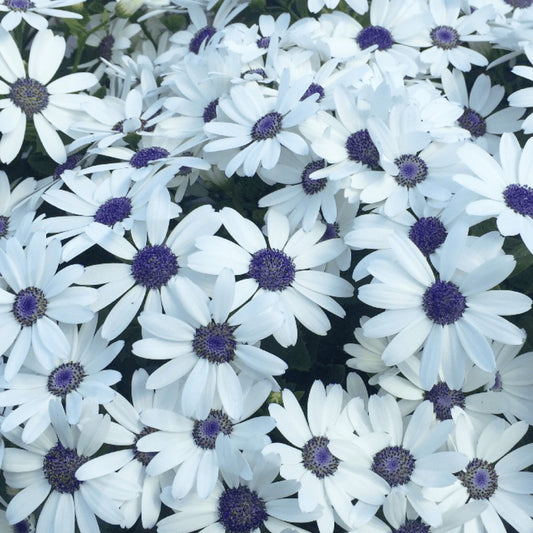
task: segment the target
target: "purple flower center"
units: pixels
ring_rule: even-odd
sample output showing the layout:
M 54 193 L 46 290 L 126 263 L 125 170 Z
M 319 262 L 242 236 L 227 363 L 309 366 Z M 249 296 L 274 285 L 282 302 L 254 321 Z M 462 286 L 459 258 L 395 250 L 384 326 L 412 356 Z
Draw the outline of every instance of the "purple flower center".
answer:
M 319 102 L 324 98 L 325 94 L 324 88 L 320 85 L 316 83 L 312 82 L 306 90 L 300 99 L 301 102 L 314 94 L 318 94 L 319 95 L 317 101 L 318 102 Z
M 196 32 L 192 38 L 189 44 L 189 51 L 195 54 L 198 54 L 201 46 L 205 41 L 206 45 L 215 34 L 217 30 L 213 26 L 207 25 Z
M 408 520 L 401 526 L 397 529 L 393 530 L 393 533 L 430 533 L 430 527 L 423 523 L 420 518 L 413 520 Z
M 422 305 L 427 317 L 435 323 L 441 325 L 449 325 L 461 318 L 466 307 L 466 300 L 454 283 L 440 280 L 436 280 L 431 286 L 427 288 L 423 296 L 423 301 Z
M 409 482 L 415 467 L 415 459 L 409 451 L 400 446 L 388 446 L 374 455 L 371 470 L 379 475 L 388 482 L 391 487 L 403 485 Z
M 219 100 L 218 98 L 209 103 L 204 109 L 203 114 L 203 119 L 204 123 L 208 123 L 217 117 L 217 107 Z
M 487 132 L 486 122 L 482 116 L 477 112 L 471 108 L 465 106 L 463 113 L 460 118 L 459 116 L 458 122 L 460 126 L 470 132 L 473 138 L 477 138 L 482 136 Z
M 33 533 L 34 529 L 31 524 L 29 519 L 28 518 L 14 525 L 13 528 L 14 533 Z
M 246 76 L 251 75 L 259 75 L 261 78 L 266 79 L 267 75 L 264 69 L 259 67 L 260 68 L 248 69 L 242 73 L 242 77 L 244 80 Z
M 379 164 L 379 153 L 369 134 L 368 130 L 364 129 L 351 134 L 348 138 L 346 142 L 345 148 L 348 154 L 348 158 L 353 161 L 362 163 L 366 165 L 370 168 L 376 170 Z
M 178 271 L 178 263 L 176 255 L 165 245 L 148 245 L 138 251 L 133 260 L 131 267 L 132 276 L 138 284 L 150 289 L 158 289 L 169 281 Z
M 113 48 L 115 42 L 115 38 L 111 35 L 106 35 L 100 42 L 97 48 L 97 56 L 106 60 L 111 60 Z
M 131 158 L 129 162 L 132 167 L 136 168 L 142 168 L 147 166 L 152 161 L 168 157 L 169 153 L 167 150 L 161 147 L 153 146 L 155 147 L 144 148 L 137 151 Z
M 62 164 L 57 166 L 54 172 L 54 178 L 59 179 L 65 170 L 71 170 L 76 167 L 83 157 L 83 153 L 77 153 L 67 157 L 66 161 Z
M 511 6 L 515 8 L 524 9 L 529 7 L 533 4 L 533 0 L 504 0 L 504 2 Z
M 447 235 L 447 231 L 443 223 L 437 217 L 422 217 L 412 225 L 409 231 L 409 237 L 426 257 L 430 255 L 445 241 Z
M 324 233 L 320 239 L 319 242 L 321 242 L 339 237 L 339 225 L 336 221 L 332 223 L 325 223 L 326 227 Z
M 32 286 L 17 292 L 13 306 L 13 313 L 17 321 L 24 326 L 31 326 L 39 319 L 43 317 L 47 308 L 47 301 L 42 290 Z
M 99 207 L 94 216 L 94 221 L 112 227 L 115 223 L 120 222 L 129 216 L 131 213 L 132 206 L 131 201 L 128 197 L 119 197 L 115 198 L 111 198 Z
M 428 174 L 428 169 L 426 164 L 419 156 L 412 154 L 405 154 L 396 158 L 394 162 L 398 168 L 398 173 L 395 177 L 396 182 L 401 186 L 409 188 L 415 187 L 419 183 L 425 180 Z
M 38 113 L 47 107 L 49 102 L 49 93 L 46 87 L 36 80 L 31 78 L 18 78 L 12 85 L 8 95 L 12 102 L 24 112 L 29 119 L 35 114 Z
M 336 471 L 340 463 L 339 459 L 332 454 L 328 447 L 329 439 L 325 437 L 313 437 L 303 446 L 301 451 L 303 464 L 305 468 L 313 473 L 317 478 L 321 479 L 327 476 L 333 475 Z
M 5 0 L 5 6 L 14 11 L 19 11 L 26 12 L 27 10 L 35 7 L 35 5 L 32 1 L 28 0 Z
M 394 42 L 393 38 L 389 30 L 381 26 L 369 26 L 362 29 L 357 36 L 356 40 L 359 46 L 363 50 L 377 44 L 378 50 L 385 50 L 390 48 L 393 46 Z
M 450 389 L 447 384 L 443 382 L 439 382 L 433 386 L 430 390 L 424 393 L 424 399 L 429 401 L 433 404 L 433 408 L 437 418 L 442 421 L 452 418 L 451 413 L 452 407 L 457 406 L 464 408 L 465 404 L 465 398 L 464 393 L 460 390 Z
M 526 185 L 519 185 L 514 183 L 509 185 L 504 189 L 503 194 L 504 201 L 507 207 L 508 207 L 520 215 L 525 216 L 533 217 L 533 188 Z
M 9 218 L 5 216 L 0 215 L 0 238 L 4 237 L 7 235 L 9 228 Z
M 228 533 L 250 533 L 260 528 L 263 523 L 268 517 L 264 501 L 259 497 L 255 491 L 250 490 L 247 486 L 242 485 L 235 488 L 226 488 L 219 498 L 218 507 L 218 512 L 219 520 L 224 529 Z
M 466 465 L 465 471 L 457 473 L 456 476 L 466 488 L 471 498 L 476 500 L 485 499 L 489 499 L 495 492 L 498 487 L 498 477 L 493 464 L 479 458 L 475 458 Z
M 503 385 L 501 375 L 499 371 L 496 371 L 494 378 L 494 382 L 492 386 L 491 386 L 489 390 L 497 392 L 501 392 L 503 389 Z
M 252 127 L 251 136 L 254 141 L 264 140 L 275 137 L 282 129 L 282 115 L 277 112 L 271 112 L 259 119 Z
M 74 390 L 76 390 L 86 375 L 83 366 L 77 362 L 69 362 L 61 364 L 57 367 L 49 374 L 47 384 L 48 391 L 52 394 L 61 398 L 65 398 L 67 394 Z
M 459 45 L 460 41 L 459 34 L 453 27 L 443 25 L 435 27 L 431 30 L 430 35 L 433 45 L 445 50 L 449 50 L 455 48 Z
M 248 276 L 256 280 L 260 288 L 270 291 L 283 291 L 294 281 L 295 275 L 295 266 L 293 260 L 282 251 L 275 249 L 264 248 L 255 252 L 252 256 L 249 267 Z
M 197 356 L 204 359 L 213 364 L 227 363 L 233 361 L 235 356 L 236 341 L 233 334 L 237 326 L 231 326 L 225 322 L 223 323 L 218 323 L 211 321 L 208 325 L 197 328 L 193 340 L 193 349 Z
M 195 420 L 192 432 L 192 436 L 195 443 L 199 448 L 211 450 L 215 448 L 216 440 L 217 436 L 221 433 L 225 435 L 229 435 L 232 433 L 233 425 L 228 416 L 221 410 L 211 410 L 206 419 L 200 420 Z
M 259 38 L 256 42 L 257 47 L 263 49 L 267 49 L 270 43 L 270 37 L 266 36 L 266 37 Z
M 326 187 L 327 183 L 327 178 L 315 179 L 310 179 L 310 174 L 318 170 L 325 168 L 326 163 L 323 159 L 319 161 L 314 161 L 307 164 L 302 172 L 301 179 L 302 179 L 301 184 L 304 191 L 307 195 L 313 195 L 321 191 Z
M 89 460 L 89 457 L 79 456 L 74 449 L 66 448 L 59 441 L 54 447 L 50 449 L 44 457 L 43 464 L 43 472 L 45 477 L 52 488 L 55 492 L 72 494 L 79 489 L 81 482 L 74 476 L 77 469 Z
M 142 438 L 148 435 L 157 431 L 155 428 L 149 427 L 144 427 L 139 434 L 135 435 L 133 446 L 133 457 L 143 465 L 147 466 L 156 454 L 156 452 L 145 452 L 138 450 L 137 445 L 138 441 Z

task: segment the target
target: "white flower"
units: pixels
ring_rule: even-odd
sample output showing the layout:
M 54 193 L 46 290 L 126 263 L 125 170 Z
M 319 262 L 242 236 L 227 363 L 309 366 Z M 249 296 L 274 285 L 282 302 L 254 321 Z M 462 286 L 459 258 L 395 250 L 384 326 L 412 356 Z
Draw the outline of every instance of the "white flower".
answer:
M 46 29 L 48 25 L 48 21 L 46 17 L 68 18 L 81 19 L 83 15 L 69 10 L 57 9 L 70 6 L 77 4 L 77 0 L 37 0 L 34 2 L 31 0 L 3 0 L 0 4 L 0 12 L 4 12 L 7 14 L 2 18 L 1 25 L 5 30 L 10 31 L 17 27 L 23 19 L 28 24 L 38 30 Z
M 329 9 L 334 9 L 338 6 L 339 0 L 308 0 L 308 8 L 311 13 L 317 13 L 325 6 Z M 368 0 L 346 0 L 346 2 L 353 10 L 359 14 L 365 14 L 368 10 Z
M 90 88 L 98 82 L 93 74 L 80 72 L 67 75 L 50 82 L 61 64 L 65 51 L 65 41 L 63 37 L 55 36 L 51 30 L 41 30 L 35 35 L 30 51 L 27 73 L 17 45 L 4 28 L 0 28 L 1 47 L 0 54 L 3 60 L 0 64 L 0 75 L 6 82 L 0 80 L 0 94 L 7 96 L 0 100 L 0 130 L 3 134 L 0 140 L 0 159 L 5 163 L 10 163 L 17 156 L 23 143 L 27 120 L 32 120 L 39 137 L 47 153 L 55 161 L 62 164 L 66 159 L 66 151 L 57 129 L 67 133 L 69 128 L 82 114 L 82 104 L 84 96 L 71 93 Z
M 511 106 L 526 107 L 533 107 L 533 87 L 528 87 L 514 92 L 508 96 L 508 101 Z M 513 67 L 512 72 L 517 75 L 525 78 L 533 82 L 533 67 L 520 65 Z M 525 133 L 529 134 L 533 133 L 533 112 L 523 121 L 522 128 Z M 525 44 L 524 51 L 531 65 L 533 65 L 533 45 L 529 44 Z

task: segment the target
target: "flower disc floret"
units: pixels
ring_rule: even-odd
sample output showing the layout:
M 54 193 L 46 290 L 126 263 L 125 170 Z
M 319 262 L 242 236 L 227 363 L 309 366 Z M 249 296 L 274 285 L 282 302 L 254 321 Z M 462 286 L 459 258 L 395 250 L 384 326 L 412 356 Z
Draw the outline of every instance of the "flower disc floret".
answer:
M 486 134 L 487 128 L 486 122 L 484 118 L 477 112 L 471 108 L 465 106 L 464 109 L 463 114 L 459 117 L 458 122 L 460 126 L 470 132 L 473 138 L 477 138 Z
M 398 185 L 410 188 L 414 187 L 425 180 L 428 174 L 428 169 L 426 164 L 419 156 L 412 154 L 403 154 L 394 160 L 394 162 L 398 168 L 398 173 L 395 179 Z
M 295 266 L 293 260 L 281 250 L 264 248 L 258 251 L 253 254 L 249 265 L 248 276 L 256 280 L 260 288 L 270 291 L 282 291 L 291 285 L 295 278 Z
M 521 215 L 526 216 L 533 217 L 533 190 L 530 186 L 513 183 L 507 186 L 503 191 L 503 195 L 506 206 Z
M 1 215 L 0 216 L 0 238 L 4 237 L 8 234 L 9 226 L 9 218 L 5 216 Z
M 498 487 L 498 476 L 495 470 L 494 465 L 484 460 L 475 458 L 468 463 L 465 470 L 456 474 L 462 484 L 467 490 L 470 497 L 475 500 L 488 499 L 493 495 Z
M 504 2 L 511 6 L 515 8 L 524 9 L 525 9 L 533 5 L 533 0 L 504 0 Z
M 21 290 L 16 294 L 13 306 L 13 313 L 17 321 L 24 326 L 32 326 L 36 321 L 44 316 L 47 308 L 47 301 L 42 290 L 36 287 L 31 286 Z
M 224 528 L 226 533 L 249 533 L 259 528 L 268 517 L 264 501 L 256 493 L 246 486 L 240 486 L 235 488 L 226 488 L 219 498 L 218 509 L 219 521 Z
M 451 389 L 448 386 L 445 382 L 439 382 L 433 386 L 430 390 L 424 393 L 424 400 L 428 400 L 433 404 L 433 408 L 437 418 L 442 421 L 452 418 L 451 411 L 454 406 L 458 406 L 464 409 L 465 403 L 465 395 L 461 390 Z
M 423 296 L 422 306 L 427 317 L 435 323 L 441 325 L 449 325 L 461 318 L 466 307 L 466 299 L 461 293 L 458 287 L 452 282 L 437 280 L 431 286 L 427 288 Z
M 336 238 L 338 238 L 340 234 L 340 228 L 338 223 L 336 222 L 332 222 L 334 223 L 327 223 L 325 224 L 326 228 L 323 235 L 322 236 L 319 241 L 320 242 Z
M 74 476 L 77 469 L 90 459 L 84 456 L 79 456 L 74 449 L 66 448 L 59 441 L 54 447 L 50 449 L 44 457 L 43 464 L 43 472 L 46 479 L 54 491 L 61 493 L 65 493 L 72 494 L 80 488 L 81 482 Z
M 54 395 L 62 398 L 66 397 L 68 393 L 77 389 L 85 376 L 86 375 L 85 370 L 81 364 L 77 362 L 69 362 L 61 364 L 57 367 L 48 375 L 47 386 L 49 392 Z
M 383 449 L 374 455 L 371 470 L 382 477 L 392 487 L 403 485 L 409 482 L 415 467 L 415 459 L 409 451 L 400 446 L 390 446 Z
M 79 163 L 83 157 L 83 153 L 77 153 L 72 155 L 68 156 L 65 162 L 57 166 L 54 171 L 54 178 L 59 179 L 65 170 L 71 170 L 75 168 Z
M 155 146 L 138 150 L 131 158 L 129 162 L 132 167 L 137 168 L 143 168 L 147 166 L 152 161 L 168 157 L 169 153 L 165 148 Z
M 189 51 L 195 54 L 198 54 L 201 46 L 204 42 L 208 42 L 215 34 L 217 30 L 211 25 L 207 25 L 196 32 L 192 38 L 189 44 Z
M 353 161 L 362 163 L 373 169 L 378 168 L 379 160 L 379 153 L 377 148 L 373 142 L 367 129 L 363 129 L 349 135 L 345 146 L 349 159 Z
M 319 102 L 324 98 L 325 94 L 324 88 L 320 85 L 316 83 L 312 82 L 302 96 L 301 95 L 300 101 L 302 101 L 308 98 L 314 94 L 318 94 L 318 99 L 315 101 Z
M 282 130 L 282 115 L 277 112 L 272 112 L 265 115 L 255 122 L 252 128 L 251 136 L 254 141 L 267 140 L 265 139 L 273 138 Z
M 204 123 L 208 123 L 215 119 L 217 115 L 216 111 L 219 100 L 218 98 L 206 105 L 203 112 L 203 119 Z
M 96 52 L 98 57 L 110 61 L 112 57 L 112 53 L 115 40 L 114 36 L 109 34 L 102 38 L 97 48 Z
M 304 192 L 308 195 L 313 195 L 321 191 L 326 187 L 327 183 L 327 178 L 315 179 L 311 179 L 309 175 L 318 170 L 325 168 L 326 163 L 323 159 L 319 161 L 314 161 L 307 164 L 302 172 L 301 182 Z
M 270 37 L 266 36 L 258 39 L 257 39 L 256 43 L 257 47 L 262 49 L 266 49 L 269 47 L 270 41 Z
M 228 363 L 234 360 L 235 356 L 236 341 L 233 333 L 237 326 L 231 326 L 227 323 L 218 323 L 211 321 L 208 325 L 197 328 L 193 339 L 193 349 L 198 357 L 204 359 L 213 364 Z
M 437 217 L 422 217 L 412 225 L 409 231 L 409 237 L 425 256 L 431 255 L 445 240 L 447 236 L 447 231 L 443 223 Z
M 49 100 L 49 92 L 45 86 L 33 78 L 18 78 L 12 85 L 8 95 L 12 102 L 24 112 L 28 118 L 34 117 L 33 115 L 42 111 L 48 106 Z
M 207 418 L 200 420 L 195 420 L 193 427 L 192 434 L 193 439 L 196 445 L 202 449 L 211 450 L 215 449 L 216 440 L 219 434 L 230 435 L 233 429 L 233 425 L 228 416 L 221 410 L 211 410 Z
M 431 30 L 430 35 L 433 45 L 445 50 L 449 50 L 457 47 L 460 43 L 460 38 L 458 32 L 451 26 L 442 25 L 436 27 Z
M 420 518 L 414 520 L 408 520 L 401 526 L 397 529 L 393 530 L 393 533 L 430 533 L 430 527 L 422 522 Z
M 98 208 L 94 216 L 95 221 L 111 227 L 116 223 L 120 222 L 126 218 L 131 214 L 132 206 L 131 200 L 127 197 L 119 197 L 115 198 L 112 198 L 107 201 Z
M 369 26 L 362 29 L 357 35 L 356 40 L 359 46 L 362 50 L 366 49 L 376 44 L 379 50 L 386 50 L 392 47 L 394 43 L 393 38 L 389 30 L 381 26 L 375 25 L 377 26 Z
M 35 4 L 29 0 L 5 0 L 5 6 L 14 11 L 18 11 L 25 12 L 29 9 L 35 8 Z
M 312 437 L 301 449 L 303 466 L 314 474 L 317 478 L 322 479 L 327 476 L 333 475 L 337 470 L 340 462 L 338 458 L 334 456 L 328 448 L 329 440 L 327 437 Z
M 138 251 L 133 260 L 131 267 L 131 272 L 133 277 L 138 284 L 150 289 L 158 289 L 167 284 L 170 279 L 178 273 L 178 264 L 177 257 L 167 245 L 148 245 Z
M 14 533 L 33 533 L 34 529 L 29 519 L 28 518 L 26 519 L 21 521 L 14 525 L 13 524 L 13 529 Z
M 145 452 L 138 450 L 137 445 L 138 441 L 142 438 L 148 435 L 157 431 L 155 428 L 148 427 L 144 427 L 139 434 L 135 435 L 133 446 L 133 457 L 143 465 L 147 466 L 156 454 L 156 452 Z

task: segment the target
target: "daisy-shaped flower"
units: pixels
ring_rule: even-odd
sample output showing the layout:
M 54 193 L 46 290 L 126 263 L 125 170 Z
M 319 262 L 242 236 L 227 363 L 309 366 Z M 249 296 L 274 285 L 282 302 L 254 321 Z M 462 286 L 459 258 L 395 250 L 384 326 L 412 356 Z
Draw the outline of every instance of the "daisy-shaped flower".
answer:
M 309 150 L 308 143 L 298 134 L 291 130 L 318 111 L 317 95 L 300 100 L 309 85 L 309 78 L 302 77 L 291 85 L 289 70 L 285 69 L 281 77 L 276 97 L 267 97 L 261 86 L 254 82 L 233 86 L 228 97 L 220 99 L 218 103 L 220 109 L 231 122 L 222 121 L 218 118 L 204 125 L 204 129 L 209 134 L 223 137 L 210 140 L 204 147 L 204 151 L 208 153 L 238 149 L 225 164 L 225 173 L 229 177 L 242 168 L 243 175 L 252 176 L 260 166 L 266 169 L 272 169 L 278 162 L 282 147 L 299 155 L 306 155 Z
M 153 372 L 147 382 L 149 388 L 158 388 L 185 378 L 180 404 L 185 415 L 207 417 L 214 401 L 220 401 L 226 412 L 233 418 L 239 418 L 243 410 L 243 390 L 237 375 L 243 373 L 256 380 L 266 378 L 273 382 L 272 376 L 283 374 L 287 366 L 281 359 L 259 347 L 258 342 L 267 337 L 280 326 L 282 319 L 281 313 L 256 306 L 249 315 L 242 315 L 238 321 L 230 314 L 235 297 L 235 282 L 233 273 L 225 268 L 217 278 L 212 299 L 208 298 L 204 291 L 189 280 L 176 278 L 168 287 L 168 293 L 163 301 L 166 314 L 144 312 L 138 319 L 143 329 L 143 339 L 134 343 L 132 349 L 135 355 L 152 359 L 171 359 Z
M 44 233 L 35 233 L 24 250 L 16 238 L 7 239 L 5 250 L 0 249 L 0 273 L 8 286 L 0 290 L 0 352 L 5 353 L 9 350 L 4 377 L 8 382 L 15 376 L 22 365 L 31 347 L 40 363 L 46 367 L 50 361 L 57 357 L 67 359 L 70 348 L 67 338 L 57 323 L 77 324 L 87 322 L 95 315 L 89 307 L 96 299 L 97 294 L 95 290 L 87 287 L 70 287 L 73 283 L 78 282 L 84 271 L 83 265 L 70 265 L 57 272 L 61 251 L 61 245 L 58 240 L 53 240 L 47 245 Z
M 489 291 L 508 277 L 516 263 L 512 256 L 500 255 L 486 261 L 466 274 L 457 271 L 457 260 L 465 249 L 466 231 L 457 225 L 446 239 L 436 277 L 426 259 L 412 241 L 399 233 L 389 240 L 395 259 L 375 260 L 368 267 L 374 278 L 371 284 L 359 288 L 359 297 L 364 303 L 387 310 L 368 320 L 363 326 L 364 334 L 373 338 L 395 335 L 382 354 L 384 362 L 390 366 L 406 359 L 423 346 L 420 371 L 420 382 L 427 391 L 435 384 L 440 368 L 445 380 L 451 388 L 461 388 L 463 381 L 467 358 L 487 372 L 495 372 L 495 362 L 489 339 L 516 345 L 523 342 L 525 332 L 500 316 L 522 313 L 531 308 L 531 298 L 516 292 L 504 290 Z
M 23 143 L 27 121 L 32 120 L 38 135 L 47 153 L 55 161 L 62 164 L 66 159 L 66 152 L 63 143 L 56 130 L 68 133 L 68 128 L 82 116 L 83 95 L 77 95 L 72 93 L 90 88 L 98 82 L 93 74 L 81 72 L 70 74 L 51 81 L 61 64 L 66 48 L 65 39 L 59 36 L 55 36 L 51 30 L 40 30 L 35 36 L 30 50 L 27 73 L 17 45 L 11 36 L 4 28 L 0 28 L 0 55 L 3 60 L 0 67 L 0 75 L 5 81 L 0 82 L 0 93 L 5 96 L 0 102 L 0 130 L 3 134 L 0 140 L 0 160 L 5 163 L 10 163 L 17 156 Z
M 533 87 L 527 87 L 514 92 L 508 96 L 508 101 L 511 106 L 524 107 L 533 107 Z M 533 82 L 533 66 L 526 66 L 521 65 L 513 67 L 512 72 L 515 74 Z M 523 121 L 522 128 L 527 135 L 533 133 L 533 112 Z M 533 45 L 529 44 L 525 44 L 524 51 L 531 65 L 533 65 Z
M 491 86 L 490 77 L 481 73 L 474 82 L 468 95 L 464 75 L 460 70 L 454 69 L 452 73 L 446 68 L 441 75 L 444 91 L 447 97 L 463 106 L 463 113 L 456 122 L 463 128 L 470 132 L 472 141 L 493 154 L 497 151 L 500 135 L 505 132 L 515 132 L 521 128 L 520 118 L 524 112 L 524 108 L 514 107 L 509 107 L 493 113 L 496 108 L 503 98 L 505 91 L 503 86 L 499 85 Z
M 224 475 L 240 477 L 249 480 L 253 478 L 253 472 L 242 452 L 259 452 L 271 441 L 267 434 L 276 426 L 274 421 L 270 416 L 249 417 L 262 405 L 269 393 L 270 388 L 268 383 L 262 382 L 251 384 L 248 379 L 242 416 L 237 419 L 230 417 L 220 406 L 215 404 L 206 417 L 198 419 L 183 416 L 180 412 L 179 403 L 176 410 L 148 409 L 141 414 L 141 419 L 145 425 L 158 430 L 143 437 L 136 444 L 138 449 L 153 456 L 147 467 L 147 474 L 155 476 L 176 468 L 171 487 L 172 498 L 183 498 L 194 489 L 201 498 L 208 498 L 215 488 L 221 471 Z
M 72 424 L 78 423 L 82 412 L 82 403 L 86 398 L 90 398 L 99 405 L 113 400 L 115 393 L 110 387 L 122 379 L 119 371 L 104 369 L 118 355 L 124 344 L 122 340 L 109 345 L 101 336 L 99 331 L 95 333 L 97 317 L 79 328 L 73 325 L 61 326 L 69 343 L 70 350 L 67 359 L 56 356 L 44 365 L 31 356 L 27 358 L 23 369 L 9 382 L 0 383 L 5 390 L 0 393 L 0 405 L 15 407 L 4 419 L 1 431 L 10 431 L 18 425 L 25 423 L 21 437 L 24 442 L 32 442 L 50 425 L 49 403 L 56 401 L 64 402 L 68 422 Z
M 335 9 L 340 1 L 338 0 L 308 0 L 307 4 L 308 8 L 311 13 L 317 13 L 325 6 L 329 9 Z M 365 14 L 368 10 L 368 0 L 347 0 L 346 2 L 350 7 L 352 9 L 359 14 Z
M 218 237 L 199 238 L 196 243 L 200 251 L 190 254 L 188 261 L 189 267 L 200 272 L 218 274 L 223 267 L 230 267 L 236 275 L 246 275 L 237 282 L 233 306 L 238 307 L 248 301 L 236 314 L 235 318 L 247 317 L 257 309 L 269 309 L 283 312 L 284 322 L 272 335 L 284 346 L 295 344 L 297 339 L 296 319 L 315 334 L 325 335 L 331 326 L 323 308 L 339 316 L 345 316 L 345 311 L 331 296 L 349 297 L 352 293 L 352 286 L 340 277 L 313 269 L 326 264 L 340 255 L 345 247 L 341 239 L 320 240 L 324 233 L 324 226 L 319 222 L 307 233 L 300 229 L 291 236 L 288 218 L 272 209 L 266 214 L 266 231 L 268 238 L 268 245 L 262 232 L 251 222 L 232 209 L 225 207 L 221 211 L 224 226 L 237 243 Z
M 3 0 L 0 4 L 0 12 L 6 13 L 1 20 L 2 27 L 7 31 L 11 31 L 19 25 L 22 20 L 37 30 L 47 29 L 48 23 L 47 17 L 70 18 L 81 19 L 82 15 L 73 11 L 59 8 L 71 6 L 78 2 L 75 0 L 37 0 L 34 2 L 30 0 Z
M 477 194 L 481 198 L 469 203 L 466 209 L 469 214 L 481 216 L 485 218 L 495 217 L 498 229 L 503 236 L 520 235 L 526 247 L 533 253 L 533 140 L 529 139 L 522 150 L 515 136 L 511 133 L 504 133 L 501 138 L 499 149 L 499 162 L 481 148 L 471 144 L 465 145 L 458 150 L 459 157 L 470 170 L 473 175 L 457 174 L 453 179 L 463 186 Z
M 100 532 L 96 516 L 111 524 L 121 524 L 124 519 L 118 504 L 136 496 L 139 491 L 138 485 L 122 480 L 115 472 L 86 481 L 80 481 L 75 477 L 76 470 L 98 451 L 107 435 L 110 425 L 110 418 L 93 413 L 84 418 L 83 428 L 69 425 L 60 404 L 54 402 L 51 412 L 52 426 L 30 445 L 24 443 L 20 437 L 21 429 L 16 429 L 5 436 L 20 448 L 6 448 L 2 468 L 8 485 L 21 489 L 10 501 L 6 511 L 6 516 L 10 524 L 16 524 L 25 519 L 43 503 L 37 522 L 37 531 L 51 531 L 65 533 L 75 533 L 75 521 L 80 531 Z
M 194 248 L 194 241 L 198 236 L 216 233 L 221 223 L 219 215 L 208 205 L 197 208 L 179 221 L 174 229 L 168 234 L 169 222 L 174 211 L 168 190 L 164 187 L 159 187 L 152 193 L 147 209 L 147 217 L 146 228 L 134 235 L 134 244 L 118 234 L 109 226 L 99 223 L 90 226 L 85 230 L 88 237 L 111 253 L 126 261 L 121 263 L 101 264 L 88 266 L 82 280 L 88 285 L 102 285 L 98 290 L 98 299 L 95 305 L 99 310 L 119 299 L 109 312 L 102 326 L 102 335 L 108 339 L 113 339 L 123 331 L 135 317 L 146 296 L 146 304 L 149 309 L 161 310 L 161 301 L 170 304 L 167 285 L 176 275 L 189 277 L 193 274 L 184 264 L 184 259 Z
M 158 523 L 158 533 L 191 533 L 195 531 L 202 533 L 216 533 L 235 532 L 260 533 L 264 528 L 271 533 L 308 533 L 307 530 L 292 525 L 292 523 L 310 522 L 317 514 L 304 513 L 299 509 L 297 498 L 288 498 L 296 492 L 297 484 L 292 481 L 275 481 L 279 471 L 279 459 L 273 454 L 265 457 L 258 453 L 246 455 L 253 472 L 252 480 L 241 480 L 235 474 L 227 476 L 225 483 L 219 482 L 208 499 L 203 499 L 193 493 L 182 499 L 173 499 L 168 489 L 163 491 L 162 499 L 165 504 L 174 510 L 175 514 L 165 518 Z
M 460 16 L 460 0 L 429 0 L 429 10 L 433 19 L 429 29 L 430 47 L 420 52 L 420 60 L 428 65 L 432 76 L 440 76 L 450 63 L 458 69 L 464 72 L 470 71 L 472 65 L 484 66 L 488 64 L 487 58 L 480 53 L 461 44 L 465 41 L 486 40 L 478 35 L 471 35 L 487 29 L 486 21 L 491 13 L 490 6 L 475 10 L 471 15 Z

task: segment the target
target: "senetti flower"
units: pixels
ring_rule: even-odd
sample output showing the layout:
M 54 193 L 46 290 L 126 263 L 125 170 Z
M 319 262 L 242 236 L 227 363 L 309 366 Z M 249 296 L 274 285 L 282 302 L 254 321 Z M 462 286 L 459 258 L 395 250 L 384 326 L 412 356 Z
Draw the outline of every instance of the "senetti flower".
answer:
M 58 163 L 63 163 L 66 159 L 66 152 L 63 143 L 56 130 L 68 133 L 69 126 L 82 116 L 83 95 L 76 95 L 72 93 L 90 88 L 98 82 L 93 74 L 80 72 L 67 75 L 51 82 L 62 61 L 66 46 L 65 39 L 59 36 L 55 36 L 51 30 L 41 30 L 35 35 L 30 51 L 27 72 L 16 43 L 4 28 L 0 28 L 0 55 L 3 60 L 0 64 L 0 76 L 4 81 L 0 81 L 0 94 L 5 96 L 0 102 L 0 130 L 3 134 L 0 140 L 0 160 L 5 163 L 13 161 L 20 151 L 24 138 L 27 121 L 31 120 L 46 151 L 51 158 Z
M 5 30 L 10 31 L 17 27 L 22 20 L 33 27 L 38 30 L 46 29 L 48 25 L 48 21 L 46 17 L 68 18 L 81 19 L 82 15 L 73 11 L 60 9 L 58 8 L 73 6 L 79 2 L 76 0 L 37 0 L 34 2 L 31 0 L 3 0 L 0 4 L 0 11 L 6 13 L 1 20 L 1 25 Z

